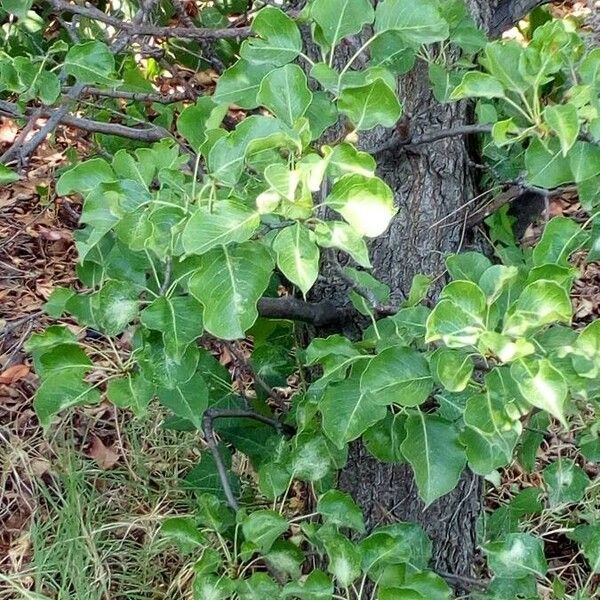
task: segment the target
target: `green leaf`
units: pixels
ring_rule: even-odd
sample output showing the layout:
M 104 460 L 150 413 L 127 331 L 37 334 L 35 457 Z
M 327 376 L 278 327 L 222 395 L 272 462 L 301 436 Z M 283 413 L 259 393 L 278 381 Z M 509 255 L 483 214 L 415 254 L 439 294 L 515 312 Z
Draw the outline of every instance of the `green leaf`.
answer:
M 388 412 L 385 418 L 374 425 L 363 434 L 362 441 L 369 452 L 380 461 L 391 464 L 404 462 L 404 458 L 401 451 L 401 445 L 405 438 L 405 416 L 394 414 Z
M 284 588 L 283 593 L 285 598 L 291 597 L 303 600 L 330 600 L 334 592 L 334 587 L 330 577 L 320 570 L 316 569 L 311 571 L 309 575 L 303 580 L 289 582 Z
M 403 587 L 401 588 L 380 588 L 378 595 L 378 600 L 427 600 L 429 599 L 418 592 Z
M 543 358 L 537 361 L 522 359 L 512 364 L 510 372 L 525 400 L 531 405 L 546 411 L 556 418 L 567 428 L 567 423 L 565 417 L 565 405 L 567 400 L 568 390 L 567 383 L 560 371 L 555 368 L 548 359 Z
M 224 576 L 219 576 L 210 574 L 200 576 L 196 576 L 193 585 L 193 600 L 227 600 L 232 597 L 235 592 L 235 583 L 230 579 Z
M 472 396 L 467 402 L 464 413 L 465 429 L 461 435 L 461 441 L 466 447 L 466 454 L 470 468 L 477 474 L 486 475 L 494 470 L 511 462 L 514 449 L 522 430 L 520 421 L 511 416 L 506 409 L 506 404 L 499 396 L 489 392 Z
M 577 183 L 590 179 L 600 173 L 600 146 L 584 141 L 577 141 L 569 153 L 569 162 L 572 173 L 572 179 Z
M 348 87 L 342 90 L 337 103 L 339 111 L 347 116 L 357 130 L 368 130 L 377 126 L 390 127 L 394 126 L 402 114 L 402 108 L 394 90 L 380 77 L 371 82 L 359 87 Z
M 340 178 L 334 185 L 325 202 L 331 209 L 338 211 L 356 232 L 367 237 L 376 237 L 385 232 L 397 210 L 394 204 L 394 198 L 392 190 L 379 177 L 368 177 L 357 174 L 348 174 Z
M 469 71 L 463 77 L 462 81 L 454 90 L 450 96 L 451 100 L 458 100 L 466 98 L 503 98 L 505 94 L 502 84 L 496 79 L 488 74 L 476 71 Z
M 577 140 L 580 129 L 579 119 L 576 107 L 572 104 L 557 105 L 549 106 L 544 110 L 543 116 L 546 122 L 558 137 L 560 142 L 563 156 L 566 156 Z
M 591 482 L 585 471 L 569 459 L 560 458 L 547 466 L 542 472 L 546 488 L 548 492 L 548 499 L 550 507 L 556 508 L 560 505 L 578 503 L 584 498 L 586 490 Z
M 323 146 L 323 155 L 329 160 L 328 171 L 332 177 L 337 178 L 347 174 L 358 174 L 367 177 L 371 177 L 375 175 L 376 165 L 374 158 L 368 153 L 359 151 L 351 144 L 344 142 L 333 147 L 327 146 Z
M 449 35 L 449 28 L 447 22 L 441 17 L 435 2 L 428 0 L 421 0 L 418 4 L 410 0 L 384 0 L 377 5 L 375 20 L 375 32 L 379 33 L 389 30 L 398 30 L 406 42 L 415 45 L 430 44 L 447 39 Z
M 147 408 L 154 396 L 155 388 L 153 384 L 145 380 L 143 376 L 139 373 L 132 374 L 128 373 L 126 376 L 118 379 L 112 379 L 107 386 L 107 397 L 116 407 L 130 409 L 137 416 L 144 416 L 147 412 Z
M 308 87 L 306 75 L 298 65 L 289 64 L 268 73 L 261 82 L 258 94 L 258 101 L 280 119 L 290 126 L 298 119 L 305 114 L 313 99 L 312 93 Z
M 562 286 L 552 281 L 542 279 L 527 285 L 513 306 L 509 309 L 509 313 L 504 325 L 503 333 L 510 336 L 520 337 L 531 330 L 556 322 L 562 322 L 569 323 L 572 315 L 571 301 L 567 292 Z
M 569 158 L 563 157 L 558 140 L 551 140 L 548 144 L 548 150 L 539 139 L 535 138 L 530 143 L 525 154 L 525 165 L 527 169 L 528 176 L 528 180 L 531 185 L 549 189 L 571 182 L 574 178 Z M 572 149 L 570 154 L 574 152 Z
M 374 10 L 369 0 L 314 0 L 310 6 L 310 15 L 320 28 L 321 33 L 330 48 L 335 48 L 341 40 L 348 36 L 359 33 L 365 24 L 372 23 L 374 16 Z
M 521 72 L 521 65 L 523 60 L 524 48 L 521 44 L 514 40 L 499 40 L 491 42 L 486 45 L 484 55 L 480 60 L 489 73 L 500 82 L 504 88 L 513 92 L 522 93 L 531 86 Z
M 259 242 L 246 242 L 235 246 L 216 248 L 205 254 L 200 267 L 189 280 L 189 292 L 204 305 L 204 325 L 207 331 L 219 338 L 232 340 L 242 338 L 258 317 L 257 302 L 268 286 L 274 265 L 269 251 Z
M 338 114 L 336 105 L 331 100 L 328 94 L 322 91 L 315 91 L 313 95 L 312 101 L 305 114 L 306 118 L 308 119 L 311 132 L 311 140 L 318 140 L 328 128 L 336 124 L 338 120 Z
M 99 41 L 88 41 L 83 43 L 71 46 L 65 57 L 64 66 L 67 73 L 75 77 L 79 83 L 87 84 L 114 85 L 115 81 L 112 76 L 115 69 L 115 59 L 106 44 Z
M 184 352 L 174 356 L 166 349 L 162 335 L 152 332 L 145 341 L 144 347 L 138 356 L 138 361 L 145 379 L 162 388 L 173 389 L 189 380 L 194 375 L 199 359 L 199 351 L 197 345 L 193 344 L 188 345 Z
M 360 575 L 361 556 L 358 548 L 350 540 L 338 533 L 328 533 L 326 538 L 323 541 L 329 561 L 327 569 L 334 577 L 342 588 L 348 588 Z
M 360 533 L 365 533 L 365 527 L 362 512 L 350 495 L 338 490 L 333 489 L 328 491 L 319 498 L 316 511 L 322 516 L 325 523 L 331 523 L 338 527 L 354 529 Z
M 218 246 L 244 242 L 250 238 L 258 228 L 260 224 L 260 217 L 257 211 L 253 210 L 236 200 L 228 199 L 219 202 L 210 210 L 205 207 L 198 208 L 192 215 L 187 223 L 182 235 L 182 243 L 184 251 L 188 254 L 194 254 L 201 255 Z
M 101 398 L 99 391 L 82 380 L 80 374 L 67 372 L 56 376 L 51 376 L 43 381 L 36 393 L 33 404 L 37 416 L 42 426 L 47 427 L 55 415 L 64 410 L 75 406 L 96 404 L 100 402 Z
M 69 288 L 59 287 L 53 289 L 47 301 L 44 305 L 44 312 L 55 319 L 60 319 L 66 309 L 66 303 L 74 294 L 73 290 Z
M 208 388 L 202 376 L 196 374 L 188 381 L 171 389 L 159 389 L 158 394 L 161 404 L 170 409 L 176 416 L 186 420 L 193 424 L 198 430 L 202 430 L 202 419 L 204 411 L 208 408 L 209 400 L 209 393 Z
M 170 298 L 164 297 L 157 298 L 142 311 L 140 315 L 141 322 L 147 329 L 162 332 L 165 346 L 170 354 L 177 356 L 184 352 L 188 345 L 202 334 L 202 308 L 196 300 L 188 296 L 175 296 Z
M 591 525 L 581 525 L 575 528 L 573 532 L 567 534 L 568 537 L 577 541 L 581 548 L 585 557 L 590 565 L 593 573 L 600 573 L 600 524 L 595 523 Z
M 393 30 L 389 30 L 381 33 L 374 38 L 370 45 L 371 57 L 371 63 L 375 66 L 382 67 L 390 71 L 397 76 L 403 75 L 409 72 L 413 68 L 416 61 L 416 54 L 414 46 L 407 42 L 403 36 L 401 31 Z
M 165 538 L 173 542 L 184 551 L 192 550 L 195 546 L 204 545 L 207 541 L 204 535 L 200 532 L 191 518 L 181 517 L 171 517 L 164 520 L 161 525 L 159 532 Z
M 107 183 L 115 180 L 115 174 L 109 164 L 104 159 L 96 158 L 77 164 L 62 174 L 56 185 L 56 193 L 60 196 L 64 196 L 73 192 L 78 192 L 83 194 L 92 190 L 100 183 Z
M 278 8 L 267 6 L 258 12 L 252 23 L 251 30 L 255 36 L 244 41 L 240 50 L 241 57 L 249 62 L 266 63 L 277 66 L 284 65 L 294 60 L 302 50 L 302 40 L 300 32 L 293 20 Z
M 421 303 L 425 299 L 433 281 L 432 277 L 422 274 L 417 273 L 413 277 L 407 300 L 402 305 L 408 307 L 413 307 Z
M 242 529 L 245 539 L 253 543 L 264 553 L 268 552 L 280 535 L 287 531 L 289 525 L 287 520 L 282 517 L 279 513 L 271 510 L 259 510 L 251 513 L 246 517 L 242 523 Z
M 446 582 L 438 575 L 430 571 L 424 571 L 426 572 L 412 573 L 407 576 L 402 586 L 401 590 L 411 590 L 418 593 L 424 598 L 428 600 L 450 600 L 452 596 L 452 591 Z
M 217 81 L 215 92 L 212 98 L 215 102 L 219 103 L 234 104 L 243 109 L 252 109 L 258 107 L 260 103 L 257 98 L 260 85 L 265 75 L 272 71 L 272 65 L 249 62 L 245 60 L 238 60 L 236 63 L 224 71 Z
M 546 224 L 541 238 L 533 250 L 533 262 L 534 266 L 541 266 L 550 263 L 555 263 L 559 265 L 569 266 L 569 259 L 572 253 L 581 247 L 586 242 L 586 237 L 579 224 L 570 218 L 564 217 L 555 217 Z
M 372 425 L 385 417 L 386 409 L 384 405 L 377 404 L 371 392 L 362 392 L 357 381 L 349 379 L 339 383 L 331 384 L 327 387 L 319 406 L 319 410 L 322 415 L 322 424 L 323 430 L 327 436 L 338 448 L 342 448 L 347 443 L 357 438 Z
M 132 320 L 137 316 L 139 308 L 138 292 L 136 288 L 121 281 L 110 280 L 103 286 L 98 295 L 98 313 L 97 319 L 99 324 L 107 335 L 112 336 L 118 335 L 124 331 Z
M 322 247 L 327 248 L 336 248 L 342 250 L 348 254 L 360 265 L 366 268 L 371 267 L 367 246 L 365 240 L 349 225 L 343 222 L 334 221 L 318 222 L 314 231 L 317 243 Z
M 33 2 L 33 0 L 2 0 L 0 6 L 7 12 L 16 16 L 20 19 L 25 19 L 29 10 L 30 10 Z
M 363 394 L 370 394 L 373 402 L 383 406 L 394 404 L 411 407 L 421 405 L 429 396 L 434 386 L 427 362 L 423 354 L 407 347 L 396 346 L 385 350 L 370 360 L 360 379 L 360 389 Z
M 597 88 L 600 83 L 600 48 L 594 48 L 588 53 L 579 66 L 579 73 L 583 82 L 584 83 L 593 86 Z
M 273 248 L 277 256 L 277 265 L 286 278 L 299 287 L 304 295 L 311 289 L 317 279 L 319 272 L 319 263 L 320 255 L 319 248 L 313 240 L 310 230 L 299 223 L 282 229 L 278 234 L 273 243 Z
M 239 600 L 264 600 L 268 598 L 274 600 L 278 598 L 280 593 L 279 587 L 266 573 L 256 572 L 247 579 L 243 580 L 238 580 L 236 589 Z
M 426 342 L 430 343 L 441 339 L 449 348 L 457 348 L 475 345 L 478 339 L 485 329 L 485 323 L 487 311 L 487 300 L 482 290 L 474 283 L 467 281 L 456 281 L 447 285 L 442 292 L 441 299 L 427 319 L 427 329 Z
M 413 468 L 419 494 L 428 507 L 436 499 L 446 494 L 455 488 L 466 463 L 465 453 L 458 440 L 458 433 L 452 424 L 439 417 L 419 412 L 408 417 L 406 424 L 406 437 L 401 447 L 404 456 Z
M 505 577 L 511 579 L 519 579 L 530 574 L 539 575 L 544 575 L 548 569 L 541 541 L 529 534 L 513 533 L 508 535 L 501 541 L 495 542 L 485 545 L 484 550 L 488 557 L 488 564 L 497 577 Z
M 199 152 L 207 139 L 207 131 L 211 129 L 216 129 L 227 112 L 227 104 L 216 104 L 211 97 L 202 97 L 197 100 L 195 104 L 187 107 L 182 111 L 177 121 L 177 130 L 191 145 L 196 152 Z
M 296 579 L 300 577 L 302 564 L 305 560 L 305 555 L 303 551 L 291 541 L 285 540 L 277 540 L 265 556 L 265 561 L 276 571 L 290 576 L 291 578 Z
M 19 180 L 20 178 L 19 174 L 4 165 L 0 164 L 0 187 L 6 186 Z
M 234 524 L 233 514 L 226 508 L 225 497 L 216 464 L 211 453 L 203 452 L 199 463 L 189 471 L 184 480 L 184 489 L 202 492 L 199 502 L 200 507 L 199 518 L 212 529 L 222 531 Z M 229 482 L 235 496 L 239 495 L 240 489 L 239 478 L 231 470 L 231 452 L 225 447 L 219 444 L 219 451 L 226 469 Z
M 484 272 L 492 266 L 491 262 L 487 257 L 480 253 L 476 252 L 464 252 L 462 253 L 449 255 L 446 259 L 445 264 L 453 280 L 464 280 L 478 284 Z
M 448 391 L 455 392 L 463 391 L 467 386 L 471 379 L 474 370 L 474 366 L 470 356 L 459 351 L 446 348 L 438 348 L 432 355 L 430 360 L 431 370 L 434 376 Z

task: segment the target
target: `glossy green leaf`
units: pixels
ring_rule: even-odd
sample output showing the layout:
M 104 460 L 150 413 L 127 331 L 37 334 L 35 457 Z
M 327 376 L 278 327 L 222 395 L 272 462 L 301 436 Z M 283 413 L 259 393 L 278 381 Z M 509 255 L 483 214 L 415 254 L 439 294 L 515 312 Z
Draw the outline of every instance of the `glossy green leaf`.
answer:
M 487 544 L 484 548 L 490 567 L 496 576 L 517 579 L 531 574 L 538 575 L 544 575 L 548 569 L 541 540 L 528 534 L 518 533 L 513 533 L 506 536 L 504 540 Z
M 3 0 L 0 2 L 0 6 L 7 12 L 16 16 L 20 19 L 25 19 L 29 10 L 30 10 L 33 2 L 33 0 Z
M 137 416 L 142 416 L 146 414 L 148 406 L 154 396 L 155 388 L 153 384 L 145 380 L 141 373 L 128 374 L 124 377 L 117 379 L 112 379 L 107 386 L 107 397 L 114 405 L 120 408 L 128 408 Z
M 570 323 L 572 312 L 571 302 L 568 294 L 563 287 L 552 281 L 541 279 L 526 286 L 514 305 L 510 308 L 509 313 L 504 325 L 503 333 L 512 336 L 520 336 L 533 329 L 556 322 Z
M 196 374 L 188 381 L 171 389 L 159 389 L 158 394 L 161 404 L 170 409 L 176 416 L 186 420 L 193 424 L 198 430 L 202 430 L 202 419 L 204 411 L 208 408 L 209 400 L 209 393 L 208 388 L 204 380 L 200 375 Z
M 345 537 L 336 533 L 330 533 L 325 540 L 323 540 L 327 555 L 329 560 L 327 569 L 335 578 L 339 586 L 346 588 L 350 586 L 360 575 L 361 556 L 358 547 Z
M 114 181 L 115 177 L 115 173 L 109 164 L 104 159 L 96 158 L 75 165 L 61 175 L 56 184 L 56 192 L 59 196 L 63 196 L 73 192 L 85 193 L 90 191 L 96 187 L 99 183 L 105 183 Z
M 479 282 L 484 272 L 492 266 L 491 261 L 483 254 L 476 252 L 461 252 L 463 253 L 449 255 L 446 259 L 445 264 L 453 280 L 465 280 L 475 283 Z
M 371 82 L 359 87 L 348 87 L 342 90 L 337 103 L 339 111 L 347 116 L 357 130 L 368 130 L 378 126 L 393 127 L 402 114 L 402 108 L 394 90 L 382 79 L 378 78 Z
M 361 266 L 367 268 L 371 267 L 368 250 L 365 240 L 349 225 L 343 222 L 335 221 L 327 221 L 317 223 L 314 231 L 316 240 L 321 247 L 328 248 L 335 248 L 342 250 L 348 254 Z
M 521 422 L 507 411 L 505 403 L 496 394 L 487 393 L 472 396 L 467 402 L 464 413 L 465 430 L 461 433 L 461 441 L 465 446 L 469 467 L 477 474 L 486 475 L 498 468 L 506 465 L 511 462 L 514 449 L 522 430 Z
M 199 152 L 202 146 L 207 140 L 207 131 L 218 127 L 226 113 L 228 108 L 226 104 L 216 104 L 211 97 L 202 97 L 197 100 L 195 104 L 187 107 L 182 111 L 177 121 L 177 130 L 191 145 L 196 152 Z
M 244 41 L 240 50 L 241 57 L 249 62 L 266 63 L 271 65 L 280 66 L 293 61 L 298 55 L 302 49 L 302 40 L 300 32 L 293 20 L 280 9 L 270 6 L 266 6 L 257 13 L 252 23 L 251 30 L 254 36 Z
M 544 110 L 543 116 L 546 122 L 558 137 L 560 142 L 563 156 L 566 156 L 577 140 L 580 129 L 579 119 L 576 107 L 572 104 L 557 105 L 549 106 Z
M 555 507 L 566 504 L 571 504 L 579 502 L 584 498 L 586 490 L 591 482 L 584 470 L 569 459 L 560 458 L 546 467 L 542 472 L 548 495 L 548 501 L 551 507 Z
M 577 141 L 569 153 L 569 162 L 573 180 L 577 183 L 585 181 L 594 177 L 600 173 L 600 146 L 584 141 Z
M 83 381 L 78 374 L 64 373 L 57 376 L 51 376 L 43 381 L 36 393 L 33 404 L 35 411 L 40 423 L 44 427 L 50 425 L 53 417 L 63 410 L 76 406 L 96 404 L 100 402 L 101 398 L 99 391 Z
M 276 582 L 271 579 L 266 573 L 256 572 L 247 579 L 242 580 L 238 580 L 236 589 L 238 600 L 264 600 L 268 598 L 274 600 L 279 597 L 280 589 Z
M 257 99 L 259 88 L 262 81 L 266 74 L 272 70 L 273 65 L 249 62 L 245 60 L 240 60 L 224 71 L 222 75 L 219 77 L 213 98 L 214 101 L 219 103 L 234 104 L 244 109 L 249 109 L 256 108 L 260 103 Z
M 375 404 L 383 406 L 394 404 L 411 407 L 419 405 L 425 401 L 431 393 L 433 386 L 432 377 L 426 360 L 422 354 L 410 348 L 397 346 L 385 350 L 370 360 L 360 379 L 360 389 L 363 394 L 369 394 Z
M 88 41 L 83 43 L 71 46 L 65 58 L 64 65 L 66 72 L 76 78 L 79 83 L 87 84 L 114 85 L 115 81 L 112 76 L 115 69 L 115 59 L 106 44 L 99 41 Z
M 298 65 L 289 64 L 269 72 L 262 80 L 257 97 L 259 102 L 268 109 L 277 117 L 290 126 L 306 113 L 313 99 L 312 93 L 308 87 L 306 75 Z
M 417 4 L 409 0 L 384 0 L 377 5 L 375 20 L 375 31 L 379 33 L 389 30 L 398 30 L 406 42 L 416 45 L 428 44 L 445 40 L 449 35 L 449 28 L 447 22 L 441 17 L 435 2 L 428 0 L 423 0 Z
M 260 217 L 257 211 L 250 208 L 238 201 L 229 199 L 219 202 L 210 210 L 206 207 L 199 207 L 191 216 L 182 234 L 182 243 L 184 251 L 188 254 L 194 254 L 201 255 L 218 246 L 225 246 L 232 243 L 239 243 L 247 241 L 260 226 Z
M 227 577 L 210 574 L 200 575 L 195 577 L 192 590 L 193 592 L 193 600 L 229 600 L 235 591 L 235 583 Z
M 242 523 L 242 529 L 245 539 L 252 542 L 263 552 L 268 552 L 277 538 L 287 531 L 289 524 L 279 513 L 269 510 L 259 510 L 251 513 L 246 517 Z
M 4 165 L 0 165 L 0 187 L 6 186 L 19 180 L 20 178 L 19 174 Z
M 268 286 L 274 265 L 269 251 L 259 242 L 247 242 L 234 246 L 216 248 L 205 254 L 200 267 L 189 280 L 189 292 L 204 305 L 204 324 L 207 331 L 223 339 L 238 339 L 244 337 L 245 333 L 254 323 L 258 317 L 257 302 Z
M 560 371 L 555 368 L 549 360 L 544 358 L 538 361 L 522 359 L 514 363 L 511 367 L 511 375 L 517 383 L 519 390 L 527 402 L 531 405 L 546 411 L 556 418 L 566 427 L 565 410 L 568 392 L 567 383 Z
M 184 551 L 192 549 L 196 546 L 205 544 L 207 540 L 203 534 L 198 529 L 195 524 L 193 519 L 184 517 L 171 517 L 164 520 L 161 525 L 159 532 L 161 536 L 173 542 Z
M 303 600 L 330 600 L 334 591 L 333 581 L 322 571 L 315 569 L 310 572 L 306 578 L 290 582 L 284 587 L 283 594 L 285 598 L 291 597 Z
M 140 315 L 141 323 L 150 330 L 162 332 L 165 346 L 170 353 L 175 356 L 184 351 L 188 345 L 202 334 L 202 308 L 196 300 L 188 296 L 176 296 L 168 298 L 163 296 L 156 299 L 143 310 Z
M 406 436 L 405 427 L 405 423 L 406 417 L 388 412 L 385 418 L 372 426 L 362 435 L 362 441 L 369 452 L 380 461 L 387 463 L 400 463 L 404 461 L 401 449 L 401 445 Z
M 525 165 L 527 169 L 528 180 L 531 185 L 549 189 L 571 182 L 574 178 L 569 158 L 563 157 L 558 140 L 555 140 L 557 144 L 548 143 L 549 150 L 545 147 L 539 139 L 535 138 L 530 143 L 525 154 Z
M 286 278 L 299 287 L 305 296 L 312 287 L 319 276 L 319 268 L 320 252 L 309 229 L 297 222 L 296 224 L 282 229 L 278 234 L 273 243 L 273 248 L 277 256 L 277 265 Z
M 430 505 L 433 501 L 451 491 L 457 484 L 466 463 L 466 457 L 463 449 L 459 443 L 458 434 L 453 424 L 438 417 L 420 412 L 409 416 L 406 423 L 406 437 L 401 447 L 403 455 L 413 468 L 419 493 L 426 505 Z
M 353 529 L 364 534 L 365 528 L 362 512 L 350 495 L 338 490 L 333 489 L 328 491 L 319 498 L 317 504 L 317 511 L 322 517 L 325 523 L 331 523 L 336 526 Z
M 322 415 L 322 424 L 323 430 L 327 436 L 338 448 L 342 448 L 347 443 L 359 437 L 367 429 L 386 415 L 386 409 L 384 405 L 377 404 L 371 392 L 362 392 L 356 380 L 347 380 L 342 382 L 328 385 L 319 406 L 319 410 Z
M 360 32 L 365 24 L 372 23 L 374 16 L 374 11 L 371 3 L 367 0 L 314 0 L 310 6 L 310 15 L 319 26 L 323 37 L 331 48 L 335 48 L 343 38 Z
M 331 208 L 341 214 L 354 230 L 367 237 L 377 237 L 385 232 L 397 210 L 394 204 L 394 198 L 392 190 L 379 177 L 368 177 L 357 174 L 348 174 L 340 178 L 334 185 L 325 202 Z
M 474 366 L 470 356 L 458 351 L 447 348 L 438 348 L 432 355 L 430 360 L 431 372 L 444 388 L 451 392 L 459 392 L 464 390 L 470 381 L 474 370 Z
M 106 283 L 99 292 L 97 308 L 99 312 L 97 319 L 103 330 L 107 335 L 114 336 L 123 332 L 131 321 L 138 315 L 139 307 L 138 292 L 135 287 L 120 281 L 112 280 Z
M 460 84 L 455 88 L 450 97 L 453 100 L 459 100 L 465 98 L 502 98 L 505 94 L 502 84 L 492 76 L 485 73 L 473 71 L 469 71 L 464 75 Z
M 572 253 L 579 249 L 586 242 L 586 236 L 579 225 L 572 219 L 565 217 L 555 217 L 548 222 L 545 227 L 541 238 L 533 250 L 533 265 L 540 266 L 550 263 L 555 263 L 559 265 L 569 266 L 569 259 Z

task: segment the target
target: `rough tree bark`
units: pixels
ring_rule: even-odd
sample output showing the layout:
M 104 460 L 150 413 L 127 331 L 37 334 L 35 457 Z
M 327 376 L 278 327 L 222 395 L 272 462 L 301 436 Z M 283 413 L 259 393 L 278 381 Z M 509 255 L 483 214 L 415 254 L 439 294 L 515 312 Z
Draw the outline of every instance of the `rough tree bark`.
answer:
M 393 189 L 400 210 L 386 234 L 371 244 L 371 255 L 375 275 L 390 286 L 393 299 L 400 300 L 409 287 L 414 273 L 438 274 L 442 272 L 444 255 L 458 250 L 464 241 L 463 222 L 448 227 L 449 220 L 440 224 L 435 224 L 475 196 L 476 182 L 471 169 L 467 140 L 463 138 L 448 138 L 436 142 L 415 147 L 390 148 L 377 156 L 379 173 Z M 340 484 L 362 506 L 368 526 L 396 520 L 415 521 L 421 524 L 432 539 L 434 546 L 433 567 L 439 571 L 465 577 L 471 576 L 476 550 L 476 523 L 481 503 L 481 480 L 466 470 L 456 490 L 435 502 L 426 511 L 418 496 L 410 468 L 404 465 L 396 466 L 384 464 L 372 458 L 359 442 L 351 447 L 348 465 L 340 475 Z M 448 129 L 469 123 L 469 107 L 465 104 L 439 105 L 432 96 L 425 65 L 419 65 L 414 71 L 400 80 L 399 87 L 412 136 L 433 129 Z M 475 20 L 491 34 L 496 35 L 544 0 L 468 0 Z M 342 306 L 347 301 L 347 294 L 340 294 L 340 283 L 333 274 L 328 274 L 326 282 L 317 289 L 313 300 L 330 300 Z M 360 142 L 365 149 L 376 148 L 389 139 L 390 132 L 374 130 L 361 137 Z

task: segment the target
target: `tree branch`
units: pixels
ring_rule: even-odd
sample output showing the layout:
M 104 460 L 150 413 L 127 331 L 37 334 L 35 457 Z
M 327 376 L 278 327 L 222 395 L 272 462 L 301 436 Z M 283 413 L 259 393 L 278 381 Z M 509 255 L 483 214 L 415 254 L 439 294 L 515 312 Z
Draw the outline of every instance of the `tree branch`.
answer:
M 122 125 L 117 123 L 101 122 L 86 118 L 78 117 L 69 114 L 63 109 L 69 107 L 63 107 L 55 109 L 41 108 L 24 113 L 20 113 L 16 104 L 0 100 L 0 111 L 16 118 L 22 118 L 29 115 L 49 118 L 48 122 L 42 127 L 36 135 L 44 134 L 53 129 L 60 123 L 83 130 L 95 133 L 101 133 L 109 135 L 114 135 L 130 139 L 148 142 L 155 142 L 167 137 L 172 137 L 171 133 L 164 128 L 152 125 L 145 128 L 139 128 Z M 18 144 L 14 144 L 0 159 L 3 162 L 7 162 L 13 158 L 17 150 L 11 152 L 13 147 L 19 148 Z M 20 154 L 25 157 L 30 153 L 30 149 L 36 141 L 33 137 L 21 149 Z
M 312 303 L 306 302 L 294 297 L 286 296 L 287 297 L 273 298 L 264 297 L 260 299 L 258 303 L 258 309 L 260 316 L 267 318 L 293 320 L 304 322 L 319 327 L 325 327 L 339 325 L 347 321 L 349 317 L 349 311 L 343 309 L 339 309 L 335 304 L 329 301 L 324 301 L 316 303 Z
M 442 129 L 427 131 L 418 136 L 412 136 L 405 140 L 400 139 L 398 135 L 393 135 L 391 139 L 372 149 L 366 149 L 370 154 L 377 155 L 395 148 L 401 148 L 412 147 L 442 140 L 443 139 L 468 135 L 490 133 L 492 129 L 491 125 L 472 124 L 449 129 Z
M 183 39 L 198 40 L 211 40 L 241 38 L 248 37 L 251 32 L 250 27 L 226 28 L 217 29 L 209 28 L 156 26 L 150 23 L 138 23 L 122 21 L 117 18 L 113 17 L 90 5 L 82 6 L 75 4 L 71 4 L 65 0 L 49 0 L 53 8 L 61 13 L 77 14 L 106 24 L 118 30 L 123 31 L 132 36 L 148 36 L 164 38 L 174 37 Z
M 498 0 L 496 7 L 492 14 L 492 18 L 489 28 L 489 35 L 492 37 L 497 37 L 507 30 L 537 7 L 550 2 L 550 0 Z
M 266 424 L 274 428 L 281 434 L 292 434 L 296 431 L 291 427 L 282 423 L 276 419 L 265 416 L 250 410 L 234 409 L 207 409 L 204 414 L 202 421 L 205 438 L 216 465 L 222 487 L 229 505 L 236 513 L 239 509 L 239 505 L 232 491 L 227 471 L 218 448 L 214 430 L 214 422 L 219 419 L 226 418 L 249 418 Z

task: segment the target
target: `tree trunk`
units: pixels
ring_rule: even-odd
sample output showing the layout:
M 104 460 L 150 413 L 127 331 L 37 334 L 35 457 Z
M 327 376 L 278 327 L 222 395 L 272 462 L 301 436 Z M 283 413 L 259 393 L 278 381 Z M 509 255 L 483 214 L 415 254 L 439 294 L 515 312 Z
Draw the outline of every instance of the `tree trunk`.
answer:
M 475 196 L 475 179 L 469 165 L 468 140 L 458 137 L 414 147 L 401 147 L 385 150 L 377 156 L 379 173 L 394 190 L 399 211 L 385 235 L 373 241 L 370 250 L 375 276 L 390 286 L 393 299 L 400 300 L 409 288 L 414 274 L 423 273 L 437 275 L 444 271 L 444 255 L 464 247 L 465 233 L 463 223 L 464 213 L 457 210 Z M 479 478 L 466 469 L 456 489 L 425 509 L 417 493 L 410 466 L 384 464 L 371 457 L 360 442 L 351 446 L 348 465 L 340 475 L 340 484 L 362 507 L 368 527 L 396 520 L 415 521 L 421 524 L 432 539 L 434 547 L 433 567 L 438 571 L 463 576 L 471 576 L 476 550 L 476 522 L 480 511 L 482 486 Z M 465 103 L 441 105 L 432 97 L 426 66 L 422 64 L 398 82 L 411 135 L 417 136 L 424 131 L 452 128 L 469 123 L 469 108 Z M 469 0 L 472 13 L 477 23 L 495 35 L 534 6 L 543 2 L 532 0 Z M 329 277 L 327 282 L 315 291 L 314 300 L 328 299 L 343 305 L 348 295 L 340 292 L 340 283 Z M 366 149 L 376 148 L 389 139 L 390 132 L 375 130 L 361 136 L 360 143 Z M 452 218 L 440 221 L 452 213 Z

